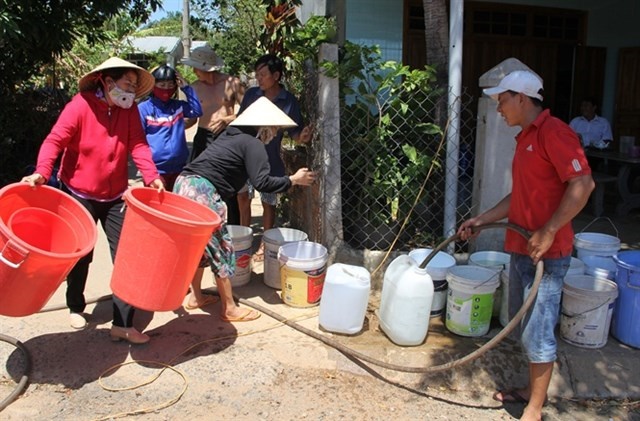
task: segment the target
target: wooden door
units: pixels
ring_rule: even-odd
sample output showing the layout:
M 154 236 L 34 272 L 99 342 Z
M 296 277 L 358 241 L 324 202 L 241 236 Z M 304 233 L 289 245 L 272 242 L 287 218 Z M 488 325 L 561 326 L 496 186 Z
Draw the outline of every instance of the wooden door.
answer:
M 640 145 L 640 47 L 620 49 L 619 53 L 617 83 L 615 106 L 615 112 L 613 128 L 614 140 L 614 146 L 617 150 L 620 136 L 636 136 L 636 145 Z
M 594 97 L 601 102 L 597 105 L 601 108 L 604 91 L 604 80 L 606 56 L 606 47 L 590 47 L 578 46 L 575 50 L 575 58 L 573 86 L 571 109 L 571 118 L 580 114 L 580 102 L 587 97 Z M 599 109 L 597 114 L 602 115 Z

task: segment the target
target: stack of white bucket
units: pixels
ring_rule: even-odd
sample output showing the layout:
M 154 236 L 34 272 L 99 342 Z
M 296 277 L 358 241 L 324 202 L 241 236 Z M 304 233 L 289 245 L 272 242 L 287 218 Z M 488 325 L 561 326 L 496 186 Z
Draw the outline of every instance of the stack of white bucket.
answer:
M 613 258 L 620 248 L 620 241 L 617 237 L 600 233 L 581 232 L 574 236 L 574 245 L 577 257 L 585 264 L 584 275 L 567 275 L 564 282 L 562 304 L 562 312 L 560 320 L 560 335 L 563 340 L 576 346 L 587 348 L 600 348 L 606 345 L 615 301 L 618 295 L 618 289 L 615 280 L 616 265 Z

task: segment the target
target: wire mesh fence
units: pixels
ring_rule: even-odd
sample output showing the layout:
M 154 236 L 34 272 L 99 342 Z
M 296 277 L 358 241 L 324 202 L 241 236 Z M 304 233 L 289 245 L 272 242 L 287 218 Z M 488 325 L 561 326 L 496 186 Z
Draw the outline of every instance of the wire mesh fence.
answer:
M 321 113 L 316 113 L 310 121 L 314 126 L 317 135 L 309 146 L 291 148 L 283 153 L 290 172 L 304 165 L 319 172 L 321 183 L 311 188 L 297 188 L 284 197 L 281 213 L 282 224 L 305 230 L 315 242 L 325 238 L 338 238 L 353 249 L 388 250 L 393 244 L 393 249 L 406 251 L 418 247 L 434 247 L 444 240 L 445 196 L 447 170 L 445 159 L 447 152 L 458 156 L 456 196 L 454 196 L 457 222 L 467 219 L 471 214 L 476 121 L 476 100 L 464 90 L 460 96 L 458 150 L 446 150 L 446 129 L 450 118 L 445 90 L 435 89 L 428 93 L 412 96 L 407 110 L 388 113 L 388 121 L 383 132 L 374 128 L 378 125 L 380 117 L 371 109 L 342 101 L 339 110 L 339 148 L 327 150 L 326 140 L 322 142 L 322 133 L 328 129 Z M 321 211 L 328 201 L 339 204 L 341 223 L 325 221 Z M 313 109 L 318 96 L 311 93 L 302 97 L 303 107 Z M 323 191 L 337 191 L 339 196 L 323 194 Z M 328 176 L 330 171 L 337 171 L 338 177 Z M 332 232 L 328 235 L 321 236 L 323 230 Z
M 384 135 L 373 138 L 367 135 L 370 122 L 380 117 L 360 108 L 347 105 L 341 108 L 342 215 L 343 219 L 344 241 L 354 248 L 385 250 L 395 241 L 394 250 L 406 250 L 417 247 L 432 247 L 440 243 L 444 237 L 445 200 L 446 176 L 445 158 L 447 153 L 458 155 L 456 207 L 456 220 L 462 220 L 470 216 L 473 172 L 473 158 L 475 127 L 474 99 L 464 92 L 461 96 L 459 142 L 457 151 L 446 150 L 446 134 L 448 109 L 446 105 L 447 97 L 445 90 L 435 90 L 427 95 L 415 95 L 411 101 L 409 111 L 405 113 L 391 113 L 389 124 Z M 440 127 L 441 131 L 425 130 L 425 123 L 432 123 Z

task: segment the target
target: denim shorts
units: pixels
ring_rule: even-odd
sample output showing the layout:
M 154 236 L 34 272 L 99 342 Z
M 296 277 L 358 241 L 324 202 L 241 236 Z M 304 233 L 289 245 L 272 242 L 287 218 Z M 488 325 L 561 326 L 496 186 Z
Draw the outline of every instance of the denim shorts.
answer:
M 272 193 L 260 192 L 261 201 L 266 203 L 272 206 L 277 206 L 278 197 L 278 193 Z M 239 192 L 248 191 L 249 197 L 253 199 L 255 189 L 251 183 L 247 181 L 247 189 L 243 188 Z
M 570 262 L 570 256 L 543 260 L 544 272 L 537 294 L 536 299 L 523 319 L 520 326 L 520 337 L 523 348 L 530 363 L 548 363 L 556 360 L 557 343 L 554 331 L 558 320 L 564 278 L 569 268 Z M 512 253 L 510 262 L 508 299 L 510 320 L 514 317 L 528 295 L 534 280 L 536 268 L 529 256 Z

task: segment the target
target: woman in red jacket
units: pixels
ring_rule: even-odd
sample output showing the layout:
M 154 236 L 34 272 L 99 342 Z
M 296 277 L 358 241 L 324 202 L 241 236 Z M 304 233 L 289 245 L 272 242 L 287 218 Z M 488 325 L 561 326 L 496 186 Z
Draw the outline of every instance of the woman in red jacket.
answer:
M 153 87 L 154 79 L 149 72 L 140 67 L 119 58 L 110 58 L 80 79 L 79 91 L 65 107 L 40 149 L 35 172 L 21 180 L 33 186 L 43 184 L 51 177 L 56 159 L 63 154 L 58 175 L 62 189 L 86 207 L 96 222 L 100 221 L 108 240 L 112 259 L 114 259 L 124 218 L 122 197 L 128 186 L 128 156 L 130 155 L 142 174 L 144 183 L 161 191 L 164 186 L 153 162 L 151 153 L 141 123 L 135 99 L 147 95 Z M 67 277 L 66 302 L 71 312 L 70 323 L 74 329 L 86 328 L 84 291 L 93 251 L 77 262 Z M 131 326 L 135 308 L 113 295 L 114 319 L 110 334 L 114 341 L 124 340 L 136 344 L 146 343 L 150 338 Z

